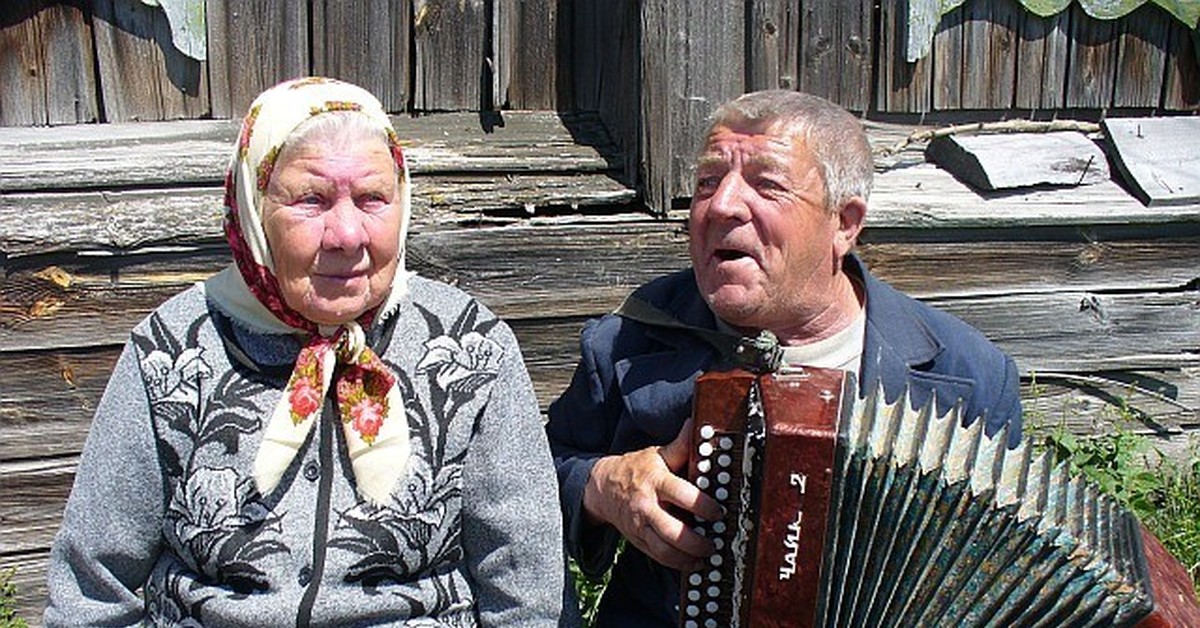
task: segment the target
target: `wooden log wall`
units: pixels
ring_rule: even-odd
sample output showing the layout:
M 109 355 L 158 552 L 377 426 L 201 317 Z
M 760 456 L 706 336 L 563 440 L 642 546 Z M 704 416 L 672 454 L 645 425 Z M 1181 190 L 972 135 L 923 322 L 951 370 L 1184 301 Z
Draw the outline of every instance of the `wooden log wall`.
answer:
M 173 48 L 164 12 L 135 0 L 15 0 L 0 5 L 0 49 L 13 52 L 0 56 L 0 126 L 239 117 L 256 94 L 280 80 L 310 73 L 341 77 L 373 90 L 391 113 L 531 109 L 599 112 L 622 155 L 621 178 L 641 191 L 649 207 L 664 213 L 690 195 L 690 162 L 697 135 L 712 104 L 747 90 L 779 87 L 813 92 L 860 112 L 916 114 L 962 111 L 1008 112 L 994 115 L 1055 115 L 1064 110 L 1086 110 L 1094 117 L 1127 111 L 1194 112 L 1200 105 L 1200 77 L 1194 33 L 1152 2 L 1122 19 L 1109 21 L 1090 18 L 1077 5 L 1046 19 L 1030 13 L 1014 0 L 970 0 L 941 19 L 929 55 L 912 64 L 905 57 L 908 3 L 865 0 L 608 0 L 602 3 L 555 0 L 384 0 L 281 2 L 258 0 L 206 0 L 208 58 L 194 61 Z
M 0 136 L 0 570 L 15 568 L 22 613 L 36 624 L 44 598 L 44 564 L 95 406 L 130 327 L 165 299 L 225 266 L 229 258 L 220 231 L 220 179 L 237 126 L 229 120 L 5 130 Z M 1127 403 L 1141 420 L 1125 427 L 1147 433 L 1175 461 L 1188 457 L 1188 437 L 1200 431 L 1200 206 L 1145 208 L 1113 181 L 1078 188 L 980 194 L 924 160 L 919 144 L 895 156 L 879 156 L 877 184 L 860 253 L 875 272 L 901 289 L 968 319 L 1015 357 L 1023 374 L 1028 421 L 1088 434 L 1109 429 L 1115 420 L 1114 403 Z M 416 212 L 408 253 L 412 269 L 457 285 L 483 300 L 515 328 L 543 407 L 565 387 L 577 355 L 577 334 L 585 320 L 611 310 L 637 284 L 687 264 L 684 212 L 652 218 L 619 178 L 622 159 L 596 115 L 504 111 L 489 125 L 471 113 L 395 118 L 414 173 Z M 914 128 L 869 122 L 874 145 L 890 147 Z

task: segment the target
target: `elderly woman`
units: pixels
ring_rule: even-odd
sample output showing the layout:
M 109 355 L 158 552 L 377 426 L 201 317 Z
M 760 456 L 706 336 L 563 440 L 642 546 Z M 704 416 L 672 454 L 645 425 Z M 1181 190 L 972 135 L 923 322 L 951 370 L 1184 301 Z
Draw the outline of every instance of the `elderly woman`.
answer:
M 403 246 L 410 210 L 410 182 L 396 134 L 377 100 L 359 87 L 329 79 L 309 78 L 284 83 L 261 94 L 245 119 L 226 180 L 225 228 L 235 264 L 165 303 L 134 329 L 98 407 L 51 559 L 46 624 L 281 625 L 556 625 L 562 608 L 564 579 L 556 485 L 535 397 L 513 334 L 493 314 L 459 290 L 405 272 Z

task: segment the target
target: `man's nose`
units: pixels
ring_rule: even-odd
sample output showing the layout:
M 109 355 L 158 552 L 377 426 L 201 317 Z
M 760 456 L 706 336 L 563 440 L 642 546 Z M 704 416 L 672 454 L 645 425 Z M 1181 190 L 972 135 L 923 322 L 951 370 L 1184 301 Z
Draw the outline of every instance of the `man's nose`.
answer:
M 730 173 L 721 180 L 710 200 L 710 212 L 716 217 L 735 220 L 746 221 L 750 218 L 747 195 L 753 192 L 745 180 L 739 175 L 735 173 Z

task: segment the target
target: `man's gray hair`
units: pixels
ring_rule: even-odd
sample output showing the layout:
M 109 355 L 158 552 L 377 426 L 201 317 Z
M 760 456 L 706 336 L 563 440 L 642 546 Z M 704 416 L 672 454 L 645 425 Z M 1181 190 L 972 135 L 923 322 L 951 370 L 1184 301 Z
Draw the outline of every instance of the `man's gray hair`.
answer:
M 729 126 L 747 122 L 771 127 L 772 132 L 783 136 L 802 140 L 813 155 L 822 171 L 827 210 L 835 211 L 854 196 L 867 200 L 871 191 L 874 168 L 872 153 L 861 123 L 845 109 L 821 97 L 789 90 L 767 90 L 745 94 L 720 106 L 713 114 L 706 135 L 718 126 Z

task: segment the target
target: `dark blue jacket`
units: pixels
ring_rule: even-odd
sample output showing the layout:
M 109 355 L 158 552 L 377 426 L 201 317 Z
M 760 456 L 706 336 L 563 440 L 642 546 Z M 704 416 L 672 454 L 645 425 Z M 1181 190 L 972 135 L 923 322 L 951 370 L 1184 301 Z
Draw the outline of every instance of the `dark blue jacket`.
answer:
M 694 380 L 703 371 L 723 367 L 715 350 L 696 335 L 684 330 L 654 327 L 612 314 L 588 322 L 581 335 L 581 357 L 569 387 L 550 407 L 547 429 L 558 474 L 568 550 L 587 574 L 602 574 L 611 564 L 619 535 L 612 526 L 587 527 L 582 507 L 583 488 L 596 458 L 623 453 L 672 441 L 690 413 Z M 861 380 L 864 389 L 882 384 L 889 403 L 908 387 L 914 406 L 921 407 L 936 393 L 938 407 L 948 408 L 961 398 L 965 417 L 985 417 L 985 431 L 990 435 L 1008 423 L 1010 447 L 1020 442 L 1021 417 L 1018 376 L 1014 361 L 962 320 L 912 299 L 873 277 L 853 255 L 846 261 L 848 272 L 861 277 L 865 288 L 867 316 Z M 600 626 L 677 626 L 678 572 L 659 565 L 628 544 L 614 570 L 601 605 Z M 715 330 L 715 317 L 699 293 L 689 268 L 657 279 L 636 290 L 635 296 L 673 314 L 684 324 Z

